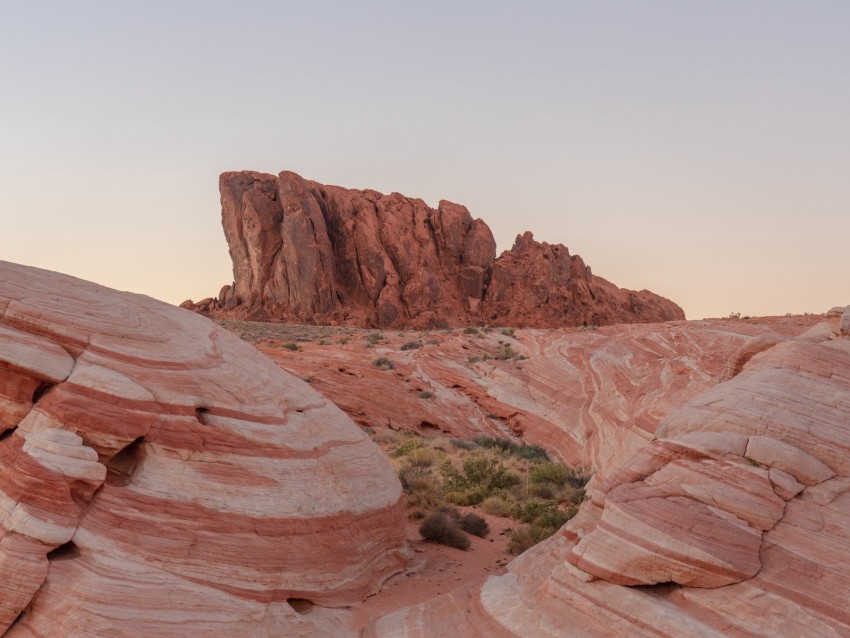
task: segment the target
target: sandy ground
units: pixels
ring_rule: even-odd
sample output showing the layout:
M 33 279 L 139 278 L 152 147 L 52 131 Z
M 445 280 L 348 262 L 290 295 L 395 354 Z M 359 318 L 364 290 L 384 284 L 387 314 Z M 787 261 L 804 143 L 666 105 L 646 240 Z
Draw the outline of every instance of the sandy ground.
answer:
M 428 600 L 465 584 L 482 579 L 490 575 L 504 573 L 504 566 L 514 557 L 507 553 L 508 534 L 504 530 L 522 524 L 510 519 L 490 516 L 475 508 L 459 508 L 462 512 L 473 511 L 485 518 L 490 526 L 490 534 L 484 539 L 470 535 L 471 547 L 465 551 L 421 540 L 418 530 L 420 521 L 408 520 L 406 531 L 410 556 L 407 570 L 390 578 L 379 593 L 369 598 L 356 608 L 356 624 L 361 627 L 370 621 L 393 611 Z

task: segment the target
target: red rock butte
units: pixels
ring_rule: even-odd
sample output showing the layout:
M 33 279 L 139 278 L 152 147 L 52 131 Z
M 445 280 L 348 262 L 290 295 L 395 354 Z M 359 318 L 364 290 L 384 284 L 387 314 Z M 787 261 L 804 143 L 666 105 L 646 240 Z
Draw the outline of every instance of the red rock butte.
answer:
M 621 289 L 593 273 L 578 255 L 571 255 L 565 246 L 536 242 L 530 232 L 517 236 L 514 246 L 497 258 L 495 241 L 489 228 L 481 219 L 473 219 L 466 207 L 442 200 L 435 210 L 419 199 L 319 184 L 287 171 L 276 175 L 245 171 L 222 173 L 220 180 L 223 226 L 233 264 L 234 282 L 222 288 L 217 298 L 183 302 L 183 307 L 220 317 L 368 327 L 427 329 L 477 324 L 543 328 L 584 325 L 602 325 L 684 319 L 684 311 L 674 303 L 645 289 L 639 292 Z

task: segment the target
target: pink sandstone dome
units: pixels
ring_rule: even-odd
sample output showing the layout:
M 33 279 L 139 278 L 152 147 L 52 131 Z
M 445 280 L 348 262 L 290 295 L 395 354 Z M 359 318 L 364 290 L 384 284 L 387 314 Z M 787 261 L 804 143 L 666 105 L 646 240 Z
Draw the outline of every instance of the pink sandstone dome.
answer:
M 403 565 L 403 515 L 400 484 L 384 455 L 337 407 L 231 334 L 198 315 L 143 296 L 123 293 L 56 273 L 0 262 L 0 635 L 7 638 L 185 636 L 269 637 L 335 635 L 337 630 L 299 613 L 305 605 L 340 606 L 360 601 Z
M 698 394 L 660 421 L 652 441 L 615 466 L 601 466 L 578 515 L 552 537 L 513 560 L 506 575 L 493 576 L 417 606 L 397 611 L 374 622 L 362 634 L 371 637 L 481 636 L 496 637 L 691 637 L 838 638 L 850 635 L 850 369 L 850 309 L 834 308 L 823 322 L 799 336 L 785 339 L 756 337 L 733 354 L 720 382 Z

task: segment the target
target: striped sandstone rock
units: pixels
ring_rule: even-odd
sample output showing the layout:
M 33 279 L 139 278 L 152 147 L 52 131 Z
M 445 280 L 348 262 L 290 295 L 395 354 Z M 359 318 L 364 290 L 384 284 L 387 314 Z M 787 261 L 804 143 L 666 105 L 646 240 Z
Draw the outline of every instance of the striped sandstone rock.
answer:
M 198 315 L 142 296 L 119 292 L 56 273 L 0 262 L 0 635 L 10 638 L 109 636 L 220 636 L 243 637 L 337 635 L 333 618 L 303 613 L 313 603 L 331 607 L 355 603 L 378 589 L 381 582 L 401 568 L 404 539 L 400 485 L 383 454 L 338 408 L 231 334 Z

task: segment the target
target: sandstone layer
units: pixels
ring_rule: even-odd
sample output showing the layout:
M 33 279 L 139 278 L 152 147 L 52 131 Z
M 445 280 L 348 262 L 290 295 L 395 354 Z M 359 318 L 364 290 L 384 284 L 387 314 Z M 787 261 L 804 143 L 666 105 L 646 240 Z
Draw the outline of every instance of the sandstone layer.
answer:
M 723 319 L 612 326 L 598 329 L 455 331 L 408 332 L 370 331 L 325 332 L 308 338 L 303 328 L 248 322 L 222 322 L 257 343 L 257 347 L 283 368 L 305 379 L 363 426 L 411 431 L 426 435 L 468 439 L 481 435 L 515 438 L 546 447 L 572 465 L 580 465 L 602 473 L 651 440 L 661 419 L 730 373 L 729 362 L 746 360 L 763 343 L 777 343 L 800 334 L 822 319 L 811 315 L 740 320 Z M 372 364 L 382 357 L 395 365 L 390 371 Z
M 121 293 L 56 273 L 0 262 L 0 635 L 10 638 L 111 636 L 217 636 L 248 637 L 341 635 L 335 620 L 311 605 L 338 606 L 359 602 L 403 566 L 403 516 L 400 485 L 384 455 L 337 407 L 231 334 L 202 317 L 143 296 Z
M 506 573 L 382 618 L 363 631 L 366 636 L 553 636 L 837 637 L 850 635 L 850 615 L 846 603 L 850 590 L 850 307 L 831 310 L 826 321 L 796 338 L 743 344 L 730 360 L 725 381 L 703 391 L 661 420 L 652 441 L 597 480 L 590 499 L 558 534 L 514 560 Z
M 354 190 L 308 181 L 289 171 L 274 175 L 244 171 L 221 174 L 220 183 L 223 226 L 233 264 L 234 283 L 223 287 L 217 298 L 184 302 L 182 306 L 221 317 L 372 327 L 419 328 L 471 325 L 504 325 L 542 327 L 664 321 L 684 318 L 683 310 L 671 301 L 645 290 L 638 292 L 621 289 L 593 274 L 578 255 L 571 255 L 565 246 L 539 243 L 528 233 L 518 236 L 512 249 L 496 258 L 496 244 L 488 226 L 462 206 L 444 200 L 433 210 L 421 200 L 369 190 Z

